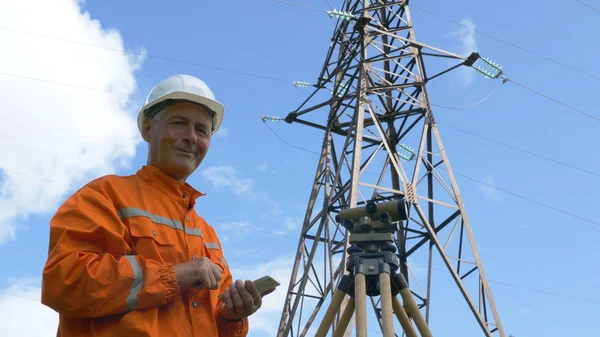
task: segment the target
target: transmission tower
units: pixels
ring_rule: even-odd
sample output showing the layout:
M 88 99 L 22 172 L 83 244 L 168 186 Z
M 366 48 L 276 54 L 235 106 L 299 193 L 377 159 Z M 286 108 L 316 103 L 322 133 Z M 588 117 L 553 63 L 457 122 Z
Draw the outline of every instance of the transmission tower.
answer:
M 418 256 L 427 261 L 424 272 L 426 285 L 410 287 L 428 323 L 436 302 L 432 300 L 432 290 L 437 278 L 432 278 L 434 258 L 441 261 L 445 289 L 451 286 L 456 292 L 469 317 L 460 318 L 464 325 L 472 324 L 477 335 L 506 337 L 503 329 L 477 248 L 468 217 L 433 115 L 426 87 L 429 82 L 448 72 L 460 67 L 471 67 L 487 77 L 496 78 L 502 73 L 500 67 L 475 53 L 465 57 L 418 42 L 415 37 L 408 1 L 390 1 L 376 0 L 352 1 L 346 0 L 341 9 L 328 12 L 336 24 L 324 65 L 316 83 L 296 82 L 296 86 L 315 87 L 314 92 L 293 112 L 288 114 L 284 121 L 308 126 L 324 131 L 323 143 L 304 219 L 292 273 L 279 326 L 278 336 L 309 336 L 325 305 L 330 300 L 342 275 L 346 274 L 348 231 L 335 220 L 340 210 L 364 205 L 369 201 L 385 201 L 403 198 L 407 203 L 408 220 L 402 222 L 396 236 L 397 255 L 401 263 L 399 271 L 409 283 L 415 279 L 409 260 Z M 442 61 L 443 69 L 432 74 L 426 71 L 425 61 L 433 58 Z M 381 324 L 380 302 L 371 296 L 372 312 Z M 466 336 L 457 330 L 439 335 L 448 336 Z M 490 70 L 473 64 L 479 61 Z M 368 331 L 380 330 L 370 325 Z M 335 321 L 331 333 L 336 331 Z

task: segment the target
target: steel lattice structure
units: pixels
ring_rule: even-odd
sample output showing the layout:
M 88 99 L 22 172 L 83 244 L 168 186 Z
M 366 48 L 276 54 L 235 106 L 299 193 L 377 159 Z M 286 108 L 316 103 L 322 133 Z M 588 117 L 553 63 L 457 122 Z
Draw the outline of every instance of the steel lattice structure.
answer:
M 400 271 L 409 282 L 412 277 L 408 260 L 419 254 L 429 261 L 425 271 L 426 287 L 419 292 L 417 287 L 411 288 L 425 316 L 429 320 L 431 308 L 433 257 L 440 258 L 443 269 L 472 316 L 464 321 L 474 324 L 479 335 L 505 337 L 504 332 L 479 255 L 468 218 L 430 106 L 426 85 L 439 76 L 459 67 L 471 67 L 480 58 L 477 53 L 464 57 L 416 41 L 407 1 L 345 1 L 341 15 L 333 15 L 337 22 L 325 63 L 311 96 L 284 119 L 289 123 L 298 123 L 323 130 L 324 139 L 298 245 L 297 253 L 280 322 L 278 336 L 302 336 L 309 335 L 346 268 L 346 229 L 334 220 L 339 210 L 363 205 L 369 200 L 385 200 L 405 198 L 409 205 L 409 220 L 403 223 L 396 242 L 401 263 Z M 444 62 L 454 62 L 434 74 L 426 73 L 425 61 L 431 58 L 443 58 Z M 371 297 L 375 315 L 381 320 L 378 300 Z

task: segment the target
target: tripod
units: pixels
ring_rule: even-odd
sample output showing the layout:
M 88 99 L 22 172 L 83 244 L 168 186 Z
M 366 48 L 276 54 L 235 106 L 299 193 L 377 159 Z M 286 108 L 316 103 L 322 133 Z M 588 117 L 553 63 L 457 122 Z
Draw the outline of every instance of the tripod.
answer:
M 396 272 L 399 267 L 399 258 L 395 255 L 394 234 L 398 229 L 391 221 L 406 220 L 406 215 L 403 200 L 376 204 L 371 201 L 363 208 L 355 208 L 342 211 L 337 218 L 351 233 L 349 240 L 351 245 L 347 250 L 349 255 L 346 269 L 350 273 L 342 277 L 334 294 L 332 300 L 314 337 L 325 337 L 342 302 L 347 295 L 351 297 L 340 319 L 339 324 L 333 337 L 342 337 L 348 326 L 352 316 L 356 311 L 356 337 L 367 337 L 366 306 L 366 296 L 381 296 L 382 331 L 384 337 L 395 337 L 393 315 L 395 314 L 402 328 L 408 337 L 419 337 L 408 315 L 412 317 L 422 337 L 432 337 L 431 332 L 412 295 L 406 280 L 402 274 Z M 406 312 L 397 296 L 399 292 L 406 307 Z

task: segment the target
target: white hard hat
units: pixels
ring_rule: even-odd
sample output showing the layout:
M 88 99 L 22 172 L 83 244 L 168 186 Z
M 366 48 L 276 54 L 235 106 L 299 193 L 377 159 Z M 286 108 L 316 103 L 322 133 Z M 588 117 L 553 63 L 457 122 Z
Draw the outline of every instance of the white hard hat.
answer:
M 224 114 L 224 106 L 216 100 L 214 95 L 210 88 L 201 80 L 193 76 L 182 74 L 177 74 L 169 77 L 163 80 L 152 89 L 138 115 L 138 127 L 141 133 L 146 110 L 162 102 L 168 103 L 167 100 L 182 101 L 188 101 L 198 104 L 202 106 L 214 114 L 212 135 L 218 130 L 222 122 Z

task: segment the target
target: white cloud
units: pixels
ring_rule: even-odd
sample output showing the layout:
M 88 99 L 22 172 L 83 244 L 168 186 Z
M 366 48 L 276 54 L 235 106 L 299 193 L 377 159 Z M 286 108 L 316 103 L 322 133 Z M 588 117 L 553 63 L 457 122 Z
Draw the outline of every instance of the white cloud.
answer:
M 114 172 L 117 166 L 124 165 L 134 156 L 139 139 L 134 117 L 129 112 L 130 96 L 136 88 L 135 72 L 141 65 L 144 59 L 130 56 L 123 53 L 3 29 L 0 33 L 0 73 L 0 95 L 1 109 L 3 116 L 0 126 L 0 142 L 6 146 L 0 147 L 0 166 L 3 170 L 0 182 L 0 243 L 14 239 L 20 222 L 29 215 L 53 211 L 70 190 L 83 182 L 99 175 Z M 71 0 L 23 0 L 6 2 L 0 12 L 0 23 L 5 27 L 118 49 L 124 49 L 122 38 L 117 30 L 106 30 L 79 7 L 81 1 Z M 67 83 L 73 86 L 55 84 L 46 81 Z M 76 86 L 98 89 L 94 90 L 83 89 Z M 103 92 L 112 90 L 120 94 Z
M 230 190 L 236 195 L 242 197 L 251 202 L 262 202 L 265 206 L 265 212 L 261 213 L 261 217 L 268 218 L 281 215 L 282 213 L 281 207 L 278 202 L 274 200 L 266 193 L 258 190 L 256 182 L 252 179 L 240 177 L 236 169 L 230 166 L 213 166 L 200 171 L 203 178 L 213 184 L 214 188 L 226 188 Z
M 24 279 L 12 281 L 10 288 L 0 291 L 0 325 L 4 336 L 16 336 L 55 337 L 58 323 L 58 314 L 51 309 L 41 304 L 40 299 L 41 290 L 39 280 Z M 262 309 L 250 317 L 250 331 L 249 336 L 276 336 L 279 320 L 284 302 L 294 260 L 294 255 L 283 257 L 255 266 L 244 268 L 232 268 L 233 279 L 248 279 L 253 280 L 268 275 L 280 282 L 281 286 L 274 292 L 264 297 Z
M 251 196 L 256 185 L 256 184 L 253 180 L 241 178 L 239 177 L 235 168 L 228 166 L 215 166 L 206 168 L 201 172 L 204 179 L 212 183 L 215 188 L 228 188 L 234 193 L 239 196 Z
M 456 33 L 459 35 L 462 45 L 462 54 L 466 56 L 470 55 L 473 52 L 477 52 L 477 45 L 475 35 L 475 31 L 476 27 L 474 23 L 471 19 L 463 19 L 459 22 L 464 26 Z
M 261 172 L 264 172 L 268 167 L 268 163 L 262 163 L 264 164 L 259 164 L 256 169 Z
M 41 304 L 40 300 L 41 290 L 39 280 L 24 279 L 13 281 L 10 287 L 0 294 L 0 324 L 4 336 L 25 336 L 48 337 L 55 337 L 58 324 L 58 314 L 51 309 Z
M 221 230 L 226 233 L 227 239 L 231 236 L 231 237 L 235 237 L 246 236 L 251 230 L 251 225 L 249 221 L 230 221 L 232 222 L 227 222 L 220 225 Z
M 276 336 L 282 309 L 284 304 L 288 286 L 294 261 L 294 256 L 287 256 L 278 258 L 260 265 L 246 268 L 232 268 L 232 274 L 234 279 L 240 278 L 254 280 L 267 275 L 271 276 L 281 284 L 274 292 L 264 297 L 261 309 L 249 318 L 250 330 L 249 336 Z
M 452 33 L 453 36 L 457 36 L 460 41 L 460 54 L 464 56 L 468 56 L 472 53 L 478 51 L 475 29 L 476 27 L 474 23 L 471 19 L 461 19 L 460 24 L 464 25 Z M 462 67 L 455 73 L 461 86 L 466 87 L 473 83 L 476 77 L 475 71 L 469 67 Z
M 295 254 L 286 254 L 272 260 L 256 265 L 239 267 L 235 266 L 235 262 L 230 262 L 233 279 L 247 279 L 254 280 L 267 275 L 272 277 L 281 284 L 274 292 L 268 295 L 263 298 L 263 305 L 259 311 L 249 317 L 250 328 L 248 337 L 273 337 L 277 335 L 279 325 L 282 311 L 287 293 L 295 259 Z M 314 336 L 319 324 L 318 318 L 325 313 L 326 309 L 329 304 L 329 300 L 326 301 L 319 311 L 317 319 L 309 329 L 307 336 Z M 318 296 L 317 288 L 311 282 L 307 282 L 305 289 L 306 294 Z M 315 258 L 313 265 L 316 271 L 323 270 L 324 266 L 323 262 Z M 296 281 L 300 280 L 302 276 L 303 270 L 301 264 Z M 334 269 L 340 262 L 340 257 L 334 257 Z M 314 309 L 310 305 L 305 303 L 306 308 Z M 307 318 L 303 316 L 302 321 L 305 322 Z M 299 317 L 295 318 L 296 324 Z
M 300 226 L 300 225 L 302 221 L 299 217 L 286 217 L 284 220 L 284 228 L 289 231 L 294 230 L 301 227 Z
M 409 257 L 407 263 L 407 264 L 409 271 L 409 276 L 412 280 L 413 281 L 418 282 L 422 281 L 424 277 L 427 277 L 428 269 L 428 265 L 426 264 L 422 264 L 418 262 L 416 262 L 413 258 Z
M 488 175 L 483 180 L 484 184 L 480 183 L 478 185 L 481 192 L 484 196 L 493 201 L 498 202 L 503 200 L 503 196 L 498 192 L 498 190 L 494 188 L 496 184 L 494 179 L 493 177 Z
M 528 315 L 532 313 L 534 311 L 530 308 L 520 308 L 520 313 L 523 315 Z

